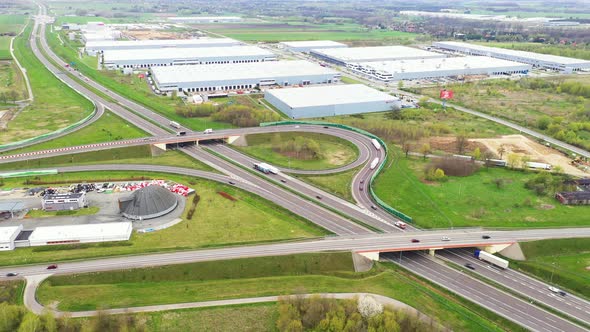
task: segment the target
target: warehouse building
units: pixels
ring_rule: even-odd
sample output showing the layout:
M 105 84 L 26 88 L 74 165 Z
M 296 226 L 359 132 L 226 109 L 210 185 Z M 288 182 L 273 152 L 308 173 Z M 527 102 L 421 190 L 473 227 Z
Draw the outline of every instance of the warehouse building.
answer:
M 119 207 L 122 214 L 125 217 L 132 220 L 143 220 L 155 218 L 165 215 L 174 210 L 178 204 L 177 196 L 169 190 L 158 185 L 150 185 L 148 186 L 134 191 L 129 197 L 120 199 L 119 202 Z
M 346 65 L 350 63 L 354 63 L 376 61 L 384 61 L 405 60 L 418 59 L 441 58 L 446 57 L 443 54 L 431 52 L 415 48 L 403 46 L 380 46 L 378 47 L 366 47 L 344 48 L 333 48 L 327 49 L 311 50 L 310 54 L 325 61 L 335 63 L 339 65 Z
M 189 48 L 212 47 L 227 47 L 244 45 L 239 41 L 228 38 L 200 38 L 198 39 L 164 40 L 148 40 L 120 41 L 91 41 L 85 44 L 85 49 L 88 54 L 93 56 L 100 52 L 115 50 L 126 50 L 149 49 Z
M 562 71 L 568 73 L 588 69 L 590 69 L 590 61 L 553 55 L 544 54 L 483 46 L 460 42 L 446 41 L 448 42 L 437 42 L 433 43 L 433 47 L 449 51 L 457 52 L 469 55 L 484 56 L 529 64 L 533 66 L 553 70 Z
M 45 195 L 42 199 L 42 209 L 46 211 L 76 210 L 85 207 L 89 205 L 86 199 L 86 193 L 82 192 L 80 193 L 56 194 L 49 194 Z
M 278 85 L 282 86 L 333 83 L 339 81 L 340 72 L 306 61 L 283 61 L 212 65 L 204 66 L 184 66 L 152 67 L 151 71 L 154 81 L 158 89 L 162 91 L 197 92 L 208 92 L 260 88 Z
M 22 224 L 17 226 L 0 227 L 0 251 L 14 250 L 15 246 L 14 242 L 18 235 L 23 228 Z
M 352 84 L 348 85 L 337 85 L 301 88 L 279 89 L 267 90 L 265 93 L 265 99 L 292 119 L 346 115 L 361 113 L 387 111 L 400 108 L 401 104 L 399 99 L 390 95 L 361 84 Z
M 279 47 L 288 50 L 292 52 L 309 52 L 313 49 L 343 48 L 349 47 L 348 45 L 341 43 L 333 41 L 327 40 L 315 40 L 313 41 L 299 41 L 283 42 L 279 43 Z
M 183 48 L 173 49 L 164 48 L 160 49 L 109 50 L 103 53 L 102 58 L 102 62 L 105 67 L 109 69 L 120 68 L 148 68 L 162 66 L 193 65 L 210 64 L 248 63 L 255 62 L 272 61 L 276 60 L 276 55 L 269 51 L 253 46 L 236 46 L 234 47 Z
M 129 240 L 132 232 L 132 222 L 115 222 L 113 223 L 83 224 L 73 225 L 37 227 L 30 235 L 28 239 L 30 246 L 37 246 L 81 243 L 96 242 L 119 241 L 124 241 Z
M 499 75 L 526 74 L 532 69 L 532 65 L 488 57 L 468 56 L 464 57 L 430 59 L 375 62 L 368 62 L 360 63 L 350 67 L 355 71 L 359 73 L 385 82 L 402 80 L 425 79 L 429 79 L 443 77 L 455 77 L 471 75 L 487 75 L 492 76 Z

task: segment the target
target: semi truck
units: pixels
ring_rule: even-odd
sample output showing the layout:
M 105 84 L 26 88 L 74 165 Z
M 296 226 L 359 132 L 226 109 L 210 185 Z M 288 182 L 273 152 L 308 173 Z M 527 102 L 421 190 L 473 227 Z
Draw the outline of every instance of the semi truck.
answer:
M 265 163 L 257 163 L 259 164 L 254 164 L 254 168 L 266 174 L 270 173 L 274 174 L 278 174 L 278 169 L 272 166 Z
M 550 170 L 552 169 L 552 165 L 544 163 L 534 162 L 527 162 L 525 166 L 529 168 L 536 169 Z
M 181 128 L 180 124 L 174 121 L 170 121 L 169 125 L 172 127 L 177 128 L 177 129 Z
M 504 269 L 508 268 L 509 262 L 503 259 L 493 255 L 481 250 L 478 249 L 474 251 L 474 256 L 479 259 L 483 261 L 485 261 L 503 269 Z
M 371 162 L 370 167 L 371 171 L 373 168 L 374 170 L 377 165 L 378 165 L 379 161 L 379 158 L 376 158 Z
M 393 224 L 397 227 L 402 229 L 406 229 L 406 223 L 405 223 L 401 221 L 397 221 Z
M 373 145 L 376 149 L 376 150 L 380 150 L 381 146 L 379 142 L 375 139 L 371 139 L 371 141 Z

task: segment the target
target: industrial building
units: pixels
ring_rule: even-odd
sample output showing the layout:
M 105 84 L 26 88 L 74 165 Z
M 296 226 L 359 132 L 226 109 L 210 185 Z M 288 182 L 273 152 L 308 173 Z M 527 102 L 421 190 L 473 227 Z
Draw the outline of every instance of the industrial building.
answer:
M 268 90 L 265 93 L 265 99 L 274 106 L 293 119 L 355 114 L 359 113 L 376 112 L 386 111 L 400 108 L 401 104 L 399 99 L 390 95 L 361 84 L 352 84 L 348 85 L 337 85 L 301 88 L 278 89 Z
M 335 63 L 339 65 L 345 65 L 349 63 L 354 63 L 376 61 L 410 60 L 415 59 L 443 58 L 447 56 L 442 54 L 404 46 L 380 46 L 376 47 L 366 47 L 344 48 L 331 48 L 327 49 L 311 50 L 310 54 L 325 61 Z
M 22 224 L 17 226 L 0 227 L 0 251 L 14 250 L 15 246 L 14 242 L 18 235 L 23 228 Z
M 288 50 L 292 52 L 309 52 L 313 49 L 341 48 L 345 48 L 349 46 L 348 45 L 341 43 L 333 41 L 327 40 L 314 40 L 310 41 L 297 41 L 283 42 L 279 43 L 279 47 Z
M 183 48 L 171 49 L 167 48 L 153 49 L 111 50 L 103 52 L 101 63 L 107 68 L 111 69 L 118 68 L 147 68 L 164 66 L 215 64 L 244 63 L 270 61 L 276 60 L 276 55 L 269 51 L 253 46 L 237 46 L 233 47 Z
M 460 42 L 447 41 L 445 42 L 434 42 L 432 46 L 441 49 L 470 55 L 485 56 L 512 61 L 524 63 L 537 67 L 553 70 L 562 71 L 568 73 L 586 69 L 590 69 L 590 61 L 553 55 L 544 54 L 515 50 L 484 46 Z
M 81 243 L 115 241 L 122 241 L 129 240 L 132 232 L 132 222 L 115 222 L 113 223 L 83 224 L 75 225 L 53 226 L 39 227 L 35 228 L 28 238 L 29 245 L 34 246 Z
M 125 217 L 132 220 L 143 220 L 155 218 L 162 216 L 174 210 L 178 204 L 178 201 L 176 195 L 167 189 L 157 185 L 151 185 L 134 191 L 129 197 L 120 199 L 119 202 L 119 207 L 122 214 Z
M 522 63 L 487 57 L 471 56 L 462 57 L 429 59 L 374 62 L 366 62 L 355 64 L 349 64 L 349 68 L 359 73 L 385 82 L 402 80 L 425 79 L 444 77 L 455 77 L 471 75 L 486 75 L 490 76 L 499 75 L 526 74 L 532 69 L 531 65 Z
M 223 91 L 258 88 L 276 85 L 284 86 L 295 85 L 306 85 L 339 82 L 340 72 L 306 61 L 274 61 L 266 62 L 231 64 L 221 64 L 211 65 L 155 67 L 151 68 L 152 77 L 158 89 L 162 91 L 197 92 L 206 92 Z
M 210 47 L 226 47 L 243 45 L 243 42 L 228 38 L 201 38 L 197 39 L 164 40 L 128 40 L 124 41 L 120 40 L 116 41 L 110 41 L 106 40 L 98 41 L 91 41 L 86 43 L 85 49 L 88 54 L 93 56 L 100 52 L 115 50 L 126 50 L 149 49 L 191 48 Z
M 46 194 L 42 199 L 42 209 L 46 211 L 76 210 L 85 207 L 89 205 L 86 199 L 86 193 L 81 192 L 79 193 L 57 194 Z
M 179 23 L 233 23 L 242 21 L 242 17 L 232 16 L 194 16 L 190 17 L 169 17 L 168 20 Z
M 14 218 L 15 214 L 17 214 L 25 210 L 25 206 L 23 202 L 21 201 L 3 201 L 1 202 L 0 203 L 0 219 L 5 219 Z

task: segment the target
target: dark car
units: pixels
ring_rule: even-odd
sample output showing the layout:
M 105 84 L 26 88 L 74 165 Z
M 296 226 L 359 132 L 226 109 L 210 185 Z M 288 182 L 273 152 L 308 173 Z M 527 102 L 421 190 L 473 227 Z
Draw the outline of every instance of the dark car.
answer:
M 58 268 L 58 265 L 54 264 L 50 265 L 46 268 L 49 270 L 56 269 Z
M 328 126 L 324 126 L 323 128 L 328 129 L 329 127 Z
M 284 179 L 279 180 L 283 183 L 284 183 L 288 182 Z
M 359 188 L 359 191 L 363 191 L 363 187 L 361 185 Z
M 485 239 L 489 239 L 492 238 L 488 235 L 483 235 L 482 238 Z
M 371 207 L 373 210 L 377 210 L 377 207 L 375 205 L 371 205 Z
M 559 295 L 564 296 L 568 295 L 567 294 L 565 291 L 561 290 L 557 293 L 559 293 Z
M 231 185 L 235 185 L 235 182 L 231 181 L 227 182 Z
M 475 270 L 475 267 L 470 263 L 466 263 L 464 266 L 472 270 Z
M 7 273 L 6 276 L 7 277 L 13 277 L 18 276 L 18 273 L 10 272 L 11 273 Z
M 359 182 L 362 184 L 366 181 L 363 179 Z
M 318 199 L 322 199 L 322 197 L 318 195 L 316 195 L 317 200 Z
M 412 239 L 411 242 L 414 243 L 418 243 L 421 241 L 417 239 Z

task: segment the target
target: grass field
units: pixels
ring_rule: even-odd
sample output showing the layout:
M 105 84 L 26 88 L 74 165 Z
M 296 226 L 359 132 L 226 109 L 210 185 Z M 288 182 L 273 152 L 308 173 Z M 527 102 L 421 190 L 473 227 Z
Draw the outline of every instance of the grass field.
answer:
M 577 239 L 561 239 L 536 241 L 519 243 L 527 260 L 525 261 L 511 261 L 512 267 L 534 275 L 542 279 L 574 292 L 590 299 L 590 238 L 579 238 Z
M 141 177 L 155 179 L 167 179 L 193 187 L 201 198 L 200 202 L 192 219 L 186 219 L 190 203 L 182 214 L 183 222 L 167 229 L 151 233 L 133 234 L 131 240 L 110 247 L 99 244 L 77 249 L 76 246 L 24 248 L 0 255 L 0 265 L 14 265 L 97 257 L 151 252 L 183 250 L 225 245 L 233 245 L 306 238 L 326 235 L 328 233 L 302 218 L 257 196 L 248 193 L 232 186 L 192 177 L 146 172 L 87 172 L 83 173 L 71 173 L 40 177 L 41 180 L 62 182 L 71 181 L 103 182 L 120 178 L 129 179 L 133 176 L 140 181 Z M 27 179 L 23 178 L 4 179 L 4 188 L 22 187 Z M 220 191 L 227 193 L 238 200 L 232 201 L 220 195 Z
M 26 89 L 24 80 L 21 73 L 16 64 L 12 61 L 0 61 L 0 93 L 7 93 L 11 91 L 16 91 L 18 95 L 17 101 L 23 98 L 26 94 Z M 12 100 L 7 100 L 7 102 L 12 103 Z
M 76 210 L 54 211 L 32 210 L 27 213 L 27 216 L 31 218 L 40 218 L 60 216 L 69 216 L 73 217 L 77 216 L 92 215 L 98 213 L 99 209 L 98 207 L 90 207 Z
M 346 165 L 354 161 L 358 156 L 358 152 L 355 146 L 348 142 L 339 138 L 330 135 L 311 133 L 301 133 L 293 132 L 291 133 L 269 134 L 251 134 L 246 136 L 248 146 L 235 146 L 233 147 L 258 159 L 268 162 L 273 165 L 298 169 L 307 169 L 314 170 L 335 168 Z M 320 144 L 321 157 L 317 159 L 304 159 L 298 158 L 296 154 L 289 153 L 289 155 L 273 151 L 273 139 L 280 143 L 299 138 L 310 138 Z
M 485 331 L 520 330 L 504 320 L 437 287 L 431 285 L 388 263 L 380 264 L 370 272 L 356 274 L 352 268 L 350 253 L 331 253 L 243 259 L 172 266 L 128 271 L 52 277 L 42 284 L 37 294 L 42 303 L 58 301 L 58 308 L 65 310 L 83 310 L 101 307 L 116 307 L 163 303 L 170 303 L 284 294 L 292 294 L 298 292 L 370 292 L 392 297 L 413 306 L 431 317 L 438 317 L 441 323 L 454 330 Z M 175 321 L 176 317 L 172 316 L 167 318 Z
M 24 285 L 25 285 L 24 281 L 19 280 L 15 280 L 7 281 L 9 280 L 0 281 L 0 303 L 5 302 L 12 304 L 22 304 L 22 296 L 24 289 Z
M 0 15 L 0 33 L 4 34 L 7 33 L 18 33 L 22 28 L 24 24 L 26 19 L 26 15 Z M 11 36 L 0 36 L 0 60 L 8 60 L 12 59 L 9 48 L 10 44 Z
M 26 108 L 14 119 L 8 124 L 8 129 L 0 134 L 0 144 L 32 137 L 65 127 L 84 118 L 90 114 L 93 108 L 92 103 L 68 87 L 52 75 L 30 51 L 27 41 L 32 29 L 30 25 L 26 29 L 24 36 L 15 39 L 15 54 L 27 72 L 35 97 L 34 103 Z
M 587 226 L 590 206 L 564 206 L 552 197 L 541 197 L 524 187 L 524 183 L 536 173 L 497 168 L 481 169 L 473 175 L 465 177 L 450 177 L 448 181 L 432 183 L 423 180 L 423 169 L 427 162 L 415 157 L 406 158 L 399 152 L 393 155 L 394 162 L 381 173 L 375 182 L 375 191 L 378 196 L 391 206 L 412 217 L 417 225 L 425 228 L 478 226 L 489 227 L 540 227 Z M 496 187 L 494 179 L 503 179 L 504 185 L 500 188 Z
M 311 184 L 347 200 L 353 203 L 353 199 L 351 190 L 352 180 L 354 176 L 358 171 L 358 168 L 352 170 L 335 174 L 311 176 L 305 175 L 297 175 L 296 177 Z

